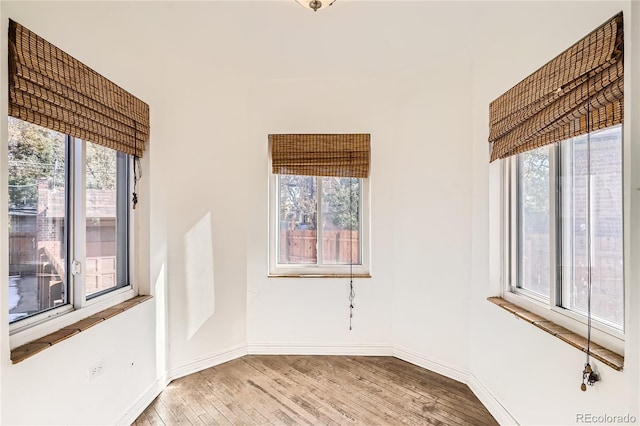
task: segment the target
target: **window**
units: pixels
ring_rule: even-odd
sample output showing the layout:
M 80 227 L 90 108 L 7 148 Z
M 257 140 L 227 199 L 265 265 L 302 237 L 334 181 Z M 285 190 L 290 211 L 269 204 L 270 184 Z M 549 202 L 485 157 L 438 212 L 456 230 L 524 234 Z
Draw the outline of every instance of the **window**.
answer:
M 9 225 L 9 316 L 12 346 L 18 346 L 120 302 L 136 294 L 130 283 L 129 231 L 130 227 L 129 170 L 143 156 L 149 137 L 149 105 L 20 24 L 10 19 L 8 31 L 8 109 Z M 132 185 L 135 192 L 136 176 L 132 176 Z
M 277 220 L 277 229 L 275 233 L 274 270 L 291 271 L 295 269 L 299 274 L 348 273 L 353 265 L 359 274 L 364 272 L 363 258 L 362 217 L 363 208 L 362 199 L 363 178 L 323 177 L 296 175 L 276 175 L 274 179 L 277 200 L 275 206 L 278 211 L 273 213 Z
M 272 171 L 270 183 L 270 275 L 317 276 L 368 275 L 368 183 L 370 140 L 370 134 L 277 134 L 269 136 Z
M 489 106 L 489 142 L 491 146 L 490 162 L 501 159 L 504 172 L 505 205 L 502 215 L 504 298 L 575 333 L 585 333 L 588 343 L 591 339 L 619 353 L 624 352 L 624 261 L 624 239 L 623 188 L 628 188 L 628 181 L 623 184 L 622 125 L 624 118 L 624 16 L 619 12 L 491 102 Z M 587 359 L 591 355 L 587 342 Z
M 111 149 L 80 140 L 10 116 L 8 120 L 9 214 L 9 280 L 10 290 L 9 319 L 13 329 L 22 328 L 42 319 L 81 307 L 101 295 L 129 285 L 129 231 L 129 156 Z
M 592 286 L 591 308 L 595 327 L 620 337 L 624 327 L 623 233 L 622 128 L 618 125 L 522 153 L 512 158 L 509 163 L 512 169 L 509 173 L 512 184 L 508 194 L 511 198 L 511 225 L 510 229 L 511 253 L 509 291 L 586 322 L 588 283 Z

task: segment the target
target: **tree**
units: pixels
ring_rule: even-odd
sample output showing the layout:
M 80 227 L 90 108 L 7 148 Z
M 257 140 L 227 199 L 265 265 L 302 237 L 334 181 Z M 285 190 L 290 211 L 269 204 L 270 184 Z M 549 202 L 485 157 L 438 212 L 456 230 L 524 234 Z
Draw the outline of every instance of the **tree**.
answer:
M 524 218 L 524 222 L 527 232 L 540 233 L 544 234 L 548 233 L 549 221 L 549 156 L 547 147 L 542 147 L 522 154 L 521 172 L 522 178 L 520 183 L 523 187 L 521 193 Z
M 91 143 L 86 143 L 86 164 L 87 170 L 86 183 L 87 189 L 116 190 L 116 185 L 117 153 L 113 150 L 102 146 Z
M 9 206 L 15 208 L 35 208 L 37 204 L 38 184 L 44 179 L 48 180 L 49 187 L 64 186 L 65 166 L 65 150 L 64 135 L 50 130 L 9 116 L 8 123 L 8 161 L 9 183 Z
M 322 212 L 329 217 L 332 224 L 339 229 L 350 230 L 359 230 L 360 180 L 355 178 L 332 177 L 323 179 L 323 193 L 326 210 Z
M 280 219 L 286 222 L 287 228 L 301 228 L 313 230 L 317 228 L 317 180 L 322 179 L 322 206 L 323 221 L 325 225 L 329 223 L 338 229 L 349 230 L 359 230 L 359 222 L 360 179 L 355 178 L 303 176 L 299 175 L 280 175 Z
M 280 219 L 287 222 L 287 227 L 292 228 L 304 228 L 313 230 L 317 228 L 317 189 L 316 178 L 313 176 L 291 175 L 280 175 Z

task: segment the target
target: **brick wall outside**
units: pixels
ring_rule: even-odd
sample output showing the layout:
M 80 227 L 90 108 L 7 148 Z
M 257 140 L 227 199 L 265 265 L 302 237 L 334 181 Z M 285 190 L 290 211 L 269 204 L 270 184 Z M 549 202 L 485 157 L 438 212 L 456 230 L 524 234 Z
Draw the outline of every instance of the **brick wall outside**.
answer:
M 573 307 L 586 311 L 589 273 L 588 260 L 588 220 L 591 225 L 591 245 L 592 259 L 591 272 L 592 294 L 592 313 L 619 324 L 623 322 L 623 256 L 622 149 L 621 142 L 616 134 L 604 132 L 592 136 L 590 146 L 591 179 L 590 200 L 588 196 L 587 165 L 588 157 L 586 138 L 574 143 L 572 173 L 565 177 L 566 173 L 562 172 L 561 182 L 563 190 L 562 197 L 570 197 L 572 206 L 566 212 L 562 212 L 562 225 L 566 238 L 568 229 L 570 237 L 563 240 L 564 278 L 569 271 L 572 276 L 572 291 Z M 549 282 L 549 238 L 547 234 L 528 233 L 523 241 L 525 253 L 524 265 L 525 276 L 521 278 L 536 291 L 548 294 Z M 566 160 L 567 151 L 562 150 Z

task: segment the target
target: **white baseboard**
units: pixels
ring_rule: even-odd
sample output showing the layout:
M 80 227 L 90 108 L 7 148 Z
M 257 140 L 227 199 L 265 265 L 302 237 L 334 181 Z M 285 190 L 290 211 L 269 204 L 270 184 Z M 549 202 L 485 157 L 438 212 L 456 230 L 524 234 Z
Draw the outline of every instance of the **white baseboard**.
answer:
M 241 357 L 247 354 L 247 346 L 243 345 L 239 345 L 228 350 L 195 360 L 185 365 L 169 369 L 168 376 L 171 381 L 203 370 Z
M 248 354 L 275 355 L 340 355 L 363 356 L 392 356 L 418 366 L 466 384 L 497 421 L 501 425 L 518 425 L 516 420 L 485 385 L 470 372 L 448 363 L 418 353 L 408 349 L 382 344 L 301 344 L 297 343 L 283 344 L 254 343 L 246 345 L 241 345 L 219 353 L 199 359 L 182 366 L 170 369 L 165 376 L 153 383 L 119 421 L 117 425 L 130 425 L 151 403 L 164 389 L 171 381 L 238 358 Z
M 133 405 L 126 413 L 116 424 L 119 426 L 130 426 L 140 415 L 167 386 L 170 380 L 162 379 L 154 382 Z
M 277 344 L 259 343 L 251 343 L 247 347 L 249 354 L 274 355 L 340 355 L 363 356 L 393 356 L 393 349 L 390 345 L 380 344 L 334 344 L 312 343 L 307 344 L 293 343 L 281 343 Z
M 499 424 L 504 426 L 511 425 L 518 425 L 517 421 L 484 384 L 470 372 L 445 362 L 428 357 L 405 348 L 394 347 L 393 352 L 393 356 L 415 365 L 437 373 L 463 383 L 465 383 L 496 420 Z
M 196 360 L 180 367 L 169 369 L 165 375 L 154 382 L 140 397 L 126 413 L 116 424 L 119 425 L 131 425 L 140 415 L 166 387 L 170 382 L 174 380 L 232 360 L 243 356 L 247 354 L 247 350 L 245 345 L 240 345 L 234 348 Z
M 467 383 L 468 371 L 448 363 L 420 354 L 408 349 L 399 347 L 393 347 L 393 356 L 400 359 L 420 367 L 434 372 L 463 383 Z
M 467 384 L 471 390 L 492 415 L 500 425 L 504 426 L 511 425 L 517 425 L 519 424 L 509 412 L 499 401 L 493 393 L 476 377 L 470 372 L 468 376 Z

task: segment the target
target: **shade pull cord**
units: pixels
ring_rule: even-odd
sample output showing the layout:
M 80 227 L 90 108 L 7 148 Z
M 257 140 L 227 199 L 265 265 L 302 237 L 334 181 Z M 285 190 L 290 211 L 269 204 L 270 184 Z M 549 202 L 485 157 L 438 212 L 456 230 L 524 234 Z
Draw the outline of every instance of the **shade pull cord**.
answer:
M 136 190 L 138 181 L 142 176 L 141 169 L 141 158 L 136 155 L 133 159 L 133 186 L 132 199 L 133 209 L 135 209 L 138 202 L 138 198 Z
M 591 155 L 590 98 L 587 103 L 587 137 L 586 150 L 587 172 L 586 193 L 587 207 L 586 211 L 587 235 L 587 338 L 586 357 L 582 378 L 581 390 L 586 391 L 587 385 L 592 386 L 600 379 L 597 374 L 590 365 L 590 352 L 592 321 L 591 303 L 592 295 L 592 245 L 591 222 L 591 210 L 592 206 L 591 201 Z
M 132 208 L 135 210 L 138 202 L 137 189 L 137 183 L 142 177 L 141 158 L 137 155 L 138 151 L 137 142 L 137 130 L 134 136 L 135 138 L 135 153 L 133 159 L 133 180 L 132 203 Z
M 355 293 L 353 285 L 353 279 L 351 279 L 350 282 L 350 286 L 349 301 L 350 303 L 349 307 L 350 311 L 349 318 L 349 329 L 351 332 L 352 328 L 352 322 L 354 305 Z
M 349 306 L 349 330 L 352 331 L 352 325 L 353 313 L 354 305 L 355 293 L 353 282 L 353 215 L 353 177 L 350 177 L 349 182 L 350 188 L 349 188 L 350 218 L 349 222 L 350 242 L 350 258 L 349 260 L 350 270 L 349 277 L 350 275 Z

